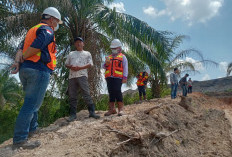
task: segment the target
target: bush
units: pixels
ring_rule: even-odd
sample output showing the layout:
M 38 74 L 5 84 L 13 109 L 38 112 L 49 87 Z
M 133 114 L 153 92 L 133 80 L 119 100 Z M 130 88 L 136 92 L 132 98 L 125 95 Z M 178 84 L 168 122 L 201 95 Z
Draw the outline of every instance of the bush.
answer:
M 1 134 L 0 139 L 0 143 L 4 142 L 4 141 L 9 139 L 9 138 L 13 137 L 14 127 L 17 116 L 22 105 L 22 104 L 17 106 L 11 107 L 11 106 L 6 104 L 1 110 L 0 108 L 0 136 Z

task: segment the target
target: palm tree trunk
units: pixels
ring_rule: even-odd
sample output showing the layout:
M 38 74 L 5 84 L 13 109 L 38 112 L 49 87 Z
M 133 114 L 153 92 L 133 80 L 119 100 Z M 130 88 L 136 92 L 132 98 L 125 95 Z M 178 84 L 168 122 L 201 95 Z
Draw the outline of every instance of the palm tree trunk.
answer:
M 1 93 L 0 95 L 0 108 L 4 108 L 2 107 L 4 106 L 6 102 L 4 97 Z

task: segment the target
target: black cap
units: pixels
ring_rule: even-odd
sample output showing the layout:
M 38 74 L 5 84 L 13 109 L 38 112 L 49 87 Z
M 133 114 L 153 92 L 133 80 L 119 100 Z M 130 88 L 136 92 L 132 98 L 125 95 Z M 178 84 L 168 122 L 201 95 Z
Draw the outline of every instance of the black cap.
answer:
M 76 37 L 74 40 L 74 42 L 79 41 L 77 40 L 84 42 L 84 40 L 80 37 Z
M 185 75 L 188 76 L 190 75 L 186 73 Z

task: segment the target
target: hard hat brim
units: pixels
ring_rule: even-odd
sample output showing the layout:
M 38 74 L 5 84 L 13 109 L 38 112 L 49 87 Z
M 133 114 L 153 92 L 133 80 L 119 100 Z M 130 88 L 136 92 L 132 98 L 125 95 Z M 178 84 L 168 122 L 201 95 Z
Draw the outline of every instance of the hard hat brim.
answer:
M 119 46 L 110 46 L 110 48 L 117 48 L 121 46 Z

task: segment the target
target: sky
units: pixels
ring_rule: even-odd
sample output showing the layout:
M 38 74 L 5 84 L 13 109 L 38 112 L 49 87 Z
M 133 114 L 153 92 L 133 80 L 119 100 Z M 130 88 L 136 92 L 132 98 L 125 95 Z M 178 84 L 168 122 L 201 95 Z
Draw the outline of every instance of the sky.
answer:
M 226 70 L 228 63 L 232 62 L 232 55 L 231 50 L 229 45 L 232 45 L 231 41 L 232 33 L 232 0 L 115 0 L 109 7 L 111 8 L 116 7 L 117 11 L 131 15 L 145 22 L 156 30 L 173 32 L 177 35 L 186 35 L 190 37 L 182 43 L 178 52 L 182 50 L 193 48 L 201 52 L 205 59 L 209 59 L 217 62 L 220 65 L 217 67 L 213 66 L 209 66 L 205 67 L 201 64 L 197 64 L 197 70 L 199 70 L 201 74 L 191 74 L 190 77 L 194 80 L 200 81 L 205 80 L 221 78 L 226 76 Z M 190 56 L 185 59 L 191 62 L 197 62 L 197 58 L 192 57 Z
M 116 7 L 117 11 L 131 15 L 147 23 L 156 30 L 173 32 L 177 35 L 186 35 L 190 37 L 190 39 L 184 41 L 180 48 L 181 50 L 193 48 L 196 49 L 202 53 L 205 59 L 210 59 L 219 63 L 219 67 L 211 66 L 205 67 L 201 64 L 197 64 L 197 70 L 199 70 L 201 74 L 189 74 L 192 80 L 200 81 L 220 78 L 226 76 L 226 70 L 228 63 L 232 62 L 232 54 L 230 49 L 232 33 L 231 29 L 232 27 L 232 0 L 116 0 L 107 7 L 111 8 Z M 190 56 L 186 58 L 186 61 L 197 62 L 196 58 Z M 135 89 L 136 87 L 136 83 L 131 87 L 127 87 L 123 84 L 123 91 L 130 88 Z

